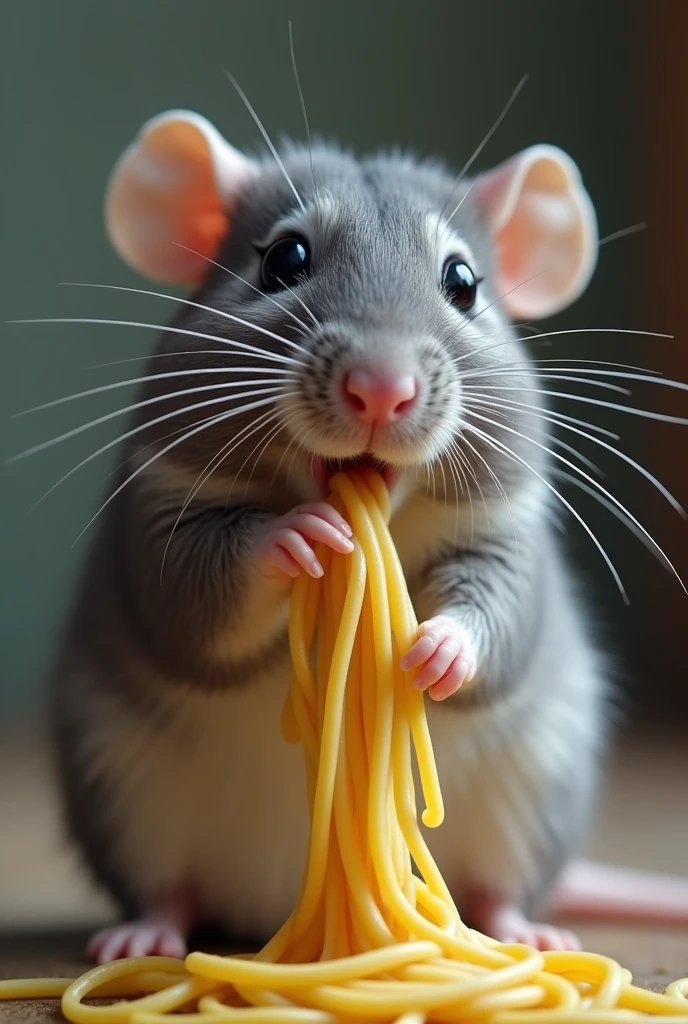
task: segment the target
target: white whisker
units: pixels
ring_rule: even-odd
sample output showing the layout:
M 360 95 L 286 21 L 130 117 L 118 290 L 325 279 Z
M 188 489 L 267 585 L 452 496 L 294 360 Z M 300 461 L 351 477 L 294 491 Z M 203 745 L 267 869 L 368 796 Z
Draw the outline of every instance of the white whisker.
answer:
M 236 348 L 254 357 L 291 365 L 298 365 L 301 361 L 289 356 L 271 352 L 249 344 L 238 341 L 187 329 L 164 325 L 133 321 L 98 318 L 55 317 L 51 318 L 32 318 L 9 321 L 9 323 L 22 324 L 53 323 L 88 324 L 131 327 L 154 330 L 165 333 L 170 333 L 193 337 L 203 340 L 213 341 L 231 348 Z
M 560 461 L 600 491 L 605 497 L 616 505 L 646 536 L 678 581 L 684 591 L 688 594 L 688 591 L 679 574 L 668 557 L 660 546 L 642 525 L 623 504 L 608 491 L 601 484 L 579 467 L 558 453 L 553 451 L 542 443 L 515 429 L 476 412 L 472 410 L 471 415 L 481 421 L 490 424 L 515 435 L 535 446 Z
M 476 447 L 464 435 L 464 440 L 476 457 L 482 462 L 491 478 L 495 484 L 502 499 L 506 504 L 517 549 L 517 557 L 520 562 L 520 550 L 519 541 L 511 506 L 507 493 L 497 475 L 487 461 Z
M 599 540 L 584 519 L 571 504 L 562 496 L 558 490 L 528 463 L 504 444 L 479 428 L 467 424 L 465 428 L 474 433 L 490 446 L 498 451 L 502 451 L 507 457 L 521 465 L 539 480 L 564 506 L 574 517 L 587 533 L 599 551 L 612 574 L 624 602 L 628 604 L 628 598 L 618 573 L 611 560 Z
M 527 403 L 519 402 L 513 399 L 505 399 L 499 398 L 499 402 L 505 407 L 529 410 L 534 414 L 536 413 L 542 418 L 554 425 L 564 422 L 573 423 L 584 427 L 617 441 L 620 439 L 618 434 L 589 422 L 560 412 L 552 409 L 546 409 Z M 489 397 L 475 391 L 470 397 L 472 401 L 477 397 Z M 493 400 L 497 397 L 493 395 Z
M 88 282 L 63 282 L 62 286 L 73 287 L 81 287 L 115 291 L 144 295 L 163 299 L 197 308 L 249 328 L 265 336 L 278 341 L 301 353 L 306 351 L 303 346 L 294 341 L 226 311 L 195 301 L 147 289 L 141 289 L 132 287 Z
M 608 328 L 581 328 L 544 332 L 540 332 L 535 336 L 538 344 L 547 339 L 575 334 L 582 334 L 605 333 L 657 338 L 673 340 L 674 336 L 669 334 L 639 330 Z M 508 345 L 514 345 L 514 338 L 510 337 L 490 346 L 486 346 L 481 349 L 481 354 Z M 454 358 L 454 362 L 458 363 L 468 358 L 474 357 L 474 353 L 468 352 Z M 526 336 L 518 339 L 522 341 L 529 341 L 530 337 Z M 473 322 L 471 320 L 459 330 L 463 330 Z
M 314 169 L 311 131 L 307 113 L 304 95 L 297 66 L 293 34 L 293 27 L 290 19 L 288 25 L 290 54 L 293 72 L 305 127 L 307 141 L 309 152 L 309 160 L 314 193 L 316 200 L 316 206 L 320 211 L 320 199 Z
M 598 248 L 612 241 L 635 234 L 644 230 L 648 227 L 646 222 L 640 222 L 623 229 L 618 230 L 607 235 L 598 241 Z
M 463 180 L 471 167 L 501 124 L 527 81 L 529 76 L 526 74 L 520 80 L 496 119 L 479 144 L 465 163 L 459 173 L 455 181 L 449 196 L 440 214 L 440 221 L 444 212 L 456 190 Z
M 548 373 L 539 371 L 537 375 L 540 380 L 554 380 L 585 384 L 591 386 L 613 391 L 628 396 L 632 392 L 627 388 L 607 382 L 559 373 Z M 510 376 L 521 377 L 525 375 L 521 373 L 505 373 L 493 375 L 508 377 Z M 464 386 L 467 390 L 476 387 L 480 387 L 480 385 L 469 384 Z
M 621 459 L 646 478 L 662 495 L 668 502 L 681 516 L 686 517 L 686 512 L 680 503 L 662 483 L 647 469 L 622 451 L 590 433 L 566 422 L 561 422 L 556 425 L 573 432 L 601 446 Z M 499 403 L 478 399 L 476 404 L 493 408 L 500 408 Z M 538 415 L 535 411 L 524 410 L 529 415 Z M 577 453 L 582 460 L 581 454 Z
M 157 424 L 198 409 L 229 401 L 238 397 L 250 397 L 254 395 L 270 395 L 269 401 L 274 402 L 278 396 L 272 393 L 278 389 L 261 389 L 241 396 L 233 395 L 225 395 L 188 406 L 181 409 L 176 409 L 152 420 L 139 425 L 113 439 L 95 451 L 91 453 L 74 466 L 46 491 L 44 495 L 35 503 L 34 508 L 59 486 L 81 468 L 103 453 L 144 430 Z M 16 456 L 15 460 L 31 452 L 30 450 L 20 456 Z M 244 407 L 240 406 L 236 412 L 241 412 Z
M 290 187 L 303 213 L 306 213 L 306 208 L 276 149 L 256 112 L 242 89 L 235 78 L 229 71 L 225 70 L 226 75 L 239 95 L 259 130 L 278 166 L 286 181 Z
M 688 425 L 688 419 L 636 408 L 589 397 L 565 392 L 558 392 L 537 388 L 528 388 L 492 385 L 485 384 L 483 389 L 490 392 L 503 391 L 531 392 L 550 397 L 561 398 L 598 406 L 657 421 L 673 423 L 681 425 Z
M 278 416 L 280 412 L 268 411 L 259 416 L 256 421 L 245 426 L 216 453 L 201 471 L 186 496 L 168 537 L 161 560 L 160 573 L 160 581 L 162 582 L 164 567 L 168 551 L 177 527 L 187 509 L 204 484 L 220 465 L 243 440 L 262 426 L 267 418 L 269 420 Z
M 164 359 L 174 358 L 178 356 L 190 356 L 207 355 L 222 356 L 229 359 L 235 358 L 236 354 L 230 351 L 229 352 L 219 349 L 195 349 L 191 350 L 181 350 L 150 354 L 143 354 L 139 356 L 133 357 L 96 364 L 92 364 L 87 368 L 93 370 L 131 363 L 139 363 L 143 360 Z
M 462 380 L 485 376 L 495 376 L 512 371 L 532 371 L 535 366 L 537 372 L 549 370 L 567 372 L 590 373 L 597 372 L 596 367 L 613 367 L 650 374 L 653 381 L 663 376 L 661 371 L 624 363 L 608 361 L 585 359 L 571 359 L 546 357 L 541 359 L 531 359 L 519 362 L 504 364 L 500 366 L 492 366 L 485 370 L 475 370 L 461 373 Z M 593 369 L 581 369 L 581 366 L 589 366 Z M 572 364 L 560 366 L 548 364 L 563 364 Z
M 68 402 L 128 386 L 159 380 L 197 375 L 202 375 L 242 373 L 256 373 L 256 367 L 245 368 L 239 367 L 213 368 L 182 370 L 148 375 L 100 386 L 59 398 L 13 414 L 16 418 L 55 407 Z M 227 382 L 226 387 L 276 383 L 275 379 L 257 379 L 232 382 Z M 289 370 L 268 368 L 260 371 L 287 378 L 293 379 L 293 374 Z M 179 396 L 186 393 L 187 389 L 155 397 L 157 401 Z M 118 411 L 123 412 L 139 407 L 137 404 Z M 193 388 L 188 393 L 195 393 Z
M 291 318 L 305 330 L 307 334 L 310 333 L 310 328 L 298 317 L 268 293 L 263 291 L 245 278 L 224 265 L 181 243 L 175 242 L 173 244 L 190 252 L 196 255 L 222 270 L 236 279 L 245 285 L 263 298 L 265 298 Z
M 249 381 L 243 381 L 228 382 L 185 389 L 154 396 L 112 411 L 97 418 L 32 447 L 10 458 L 7 464 L 12 464 L 64 441 L 94 427 L 131 412 L 173 398 L 202 393 L 213 390 L 229 390 L 236 387 L 243 387 L 249 385 L 270 385 L 270 392 L 277 392 L 281 391 L 281 385 L 275 385 L 273 381 Z M 254 394 L 254 392 L 246 392 L 222 397 L 232 398 L 240 398 L 247 394 Z M 200 406 L 186 407 L 192 409 Z
M 136 468 L 129 477 L 112 492 L 78 535 L 74 543 L 76 543 L 102 512 L 122 491 L 128 485 L 154 462 L 182 443 L 203 430 L 208 429 L 209 424 L 205 422 L 190 430 L 185 434 L 171 442 L 141 465 Z M 238 408 L 232 409 L 219 415 L 216 422 L 222 422 L 234 416 L 254 410 L 274 401 L 274 397 L 260 399 Z

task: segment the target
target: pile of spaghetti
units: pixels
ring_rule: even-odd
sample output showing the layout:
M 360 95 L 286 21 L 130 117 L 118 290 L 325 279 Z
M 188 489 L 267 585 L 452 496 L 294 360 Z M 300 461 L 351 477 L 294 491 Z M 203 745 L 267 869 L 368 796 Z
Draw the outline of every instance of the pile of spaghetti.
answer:
M 389 497 L 383 481 L 373 472 L 363 471 L 333 478 L 331 501 L 352 524 L 356 544 L 351 556 L 318 550 L 326 572 L 322 580 L 301 576 L 294 585 L 289 626 L 294 674 L 282 721 L 285 739 L 304 745 L 311 827 L 310 844 L 300 897 L 290 918 L 261 952 L 251 957 L 225 957 L 193 951 L 184 962 L 158 957 L 128 959 L 98 967 L 77 979 L 40 979 L 0 983 L 0 998 L 61 995 L 64 1016 L 75 1023 L 154 1024 L 233 1020 L 258 1024 L 361 1022 L 487 1022 L 499 1024 L 622 1022 L 648 1015 L 665 1020 L 688 1016 L 688 979 L 672 983 L 663 996 L 632 986 L 630 972 L 605 956 L 578 952 L 537 952 L 524 946 L 500 944 L 465 927 L 419 830 L 412 758 L 414 751 L 424 803 L 423 822 L 429 827 L 440 825 L 444 812 L 421 695 L 399 669 L 400 655 L 416 640 L 417 624 L 388 527 Z M 96 1005 L 82 1002 L 87 997 L 139 997 Z

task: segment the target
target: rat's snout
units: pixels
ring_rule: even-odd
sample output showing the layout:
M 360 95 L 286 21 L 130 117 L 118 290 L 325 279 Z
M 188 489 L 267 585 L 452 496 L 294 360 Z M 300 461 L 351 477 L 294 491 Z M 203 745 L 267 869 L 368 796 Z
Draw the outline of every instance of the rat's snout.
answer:
M 343 390 L 345 400 L 358 419 L 366 424 L 388 425 L 399 419 L 412 408 L 416 401 L 418 390 L 416 379 L 410 374 L 399 374 L 392 371 L 376 371 L 360 368 L 354 368 L 344 377 Z

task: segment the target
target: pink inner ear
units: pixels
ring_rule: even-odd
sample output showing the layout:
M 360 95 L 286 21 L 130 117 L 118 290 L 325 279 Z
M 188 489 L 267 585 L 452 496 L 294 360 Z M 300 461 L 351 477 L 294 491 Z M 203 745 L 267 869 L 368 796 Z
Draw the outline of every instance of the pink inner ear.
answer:
M 229 216 L 238 191 L 250 175 L 251 164 L 227 143 L 205 119 L 190 113 L 174 112 L 155 119 L 144 127 L 139 137 L 122 157 L 113 174 L 106 199 L 106 223 L 113 245 L 129 264 L 146 276 L 171 283 L 196 283 L 207 275 L 209 266 L 229 228 Z
M 516 318 L 537 318 L 550 315 L 576 299 L 587 285 L 596 261 L 597 247 L 597 225 L 593 207 L 575 166 L 565 154 L 552 146 L 535 146 L 480 178 L 476 184 L 476 192 L 490 219 L 499 247 L 498 286 L 510 315 Z

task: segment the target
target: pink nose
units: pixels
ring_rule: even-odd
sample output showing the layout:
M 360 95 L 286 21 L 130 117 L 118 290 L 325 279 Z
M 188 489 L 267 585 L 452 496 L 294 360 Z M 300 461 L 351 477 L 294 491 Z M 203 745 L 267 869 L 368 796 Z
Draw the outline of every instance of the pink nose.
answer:
M 408 411 L 414 403 L 417 392 L 417 386 L 414 377 L 408 374 L 376 373 L 363 369 L 353 369 L 346 377 L 344 383 L 344 393 L 349 404 L 359 419 L 365 423 L 390 424 Z

